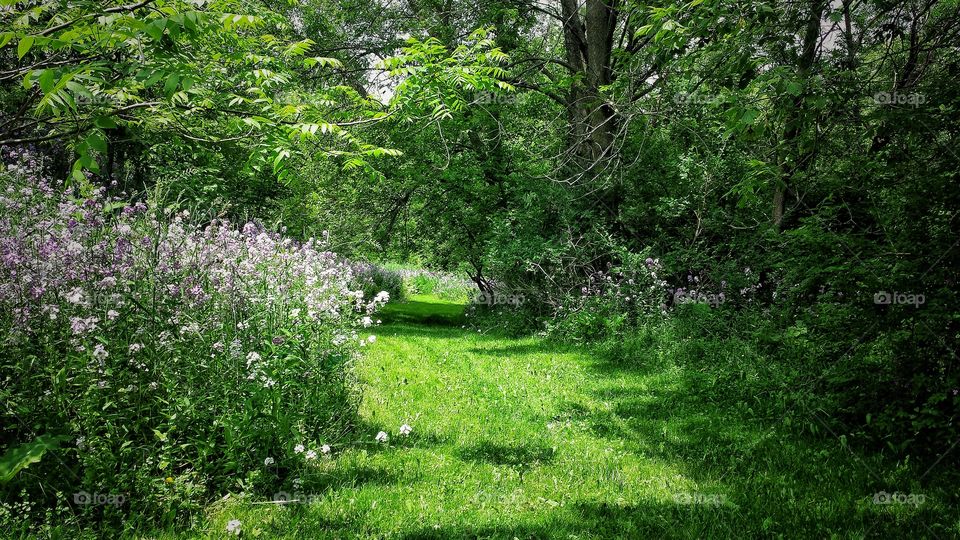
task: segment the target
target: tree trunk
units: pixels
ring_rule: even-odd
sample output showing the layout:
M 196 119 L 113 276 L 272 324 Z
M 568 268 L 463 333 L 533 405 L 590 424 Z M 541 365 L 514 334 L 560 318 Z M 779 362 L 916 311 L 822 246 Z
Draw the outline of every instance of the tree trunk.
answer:
M 804 88 L 793 100 L 787 113 L 783 136 L 783 140 L 787 155 L 781 158 L 779 182 L 774 186 L 772 205 L 772 224 L 779 229 L 784 219 L 786 194 L 790 189 L 797 174 L 811 166 L 800 146 L 803 142 L 799 141 L 802 130 L 806 118 L 805 109 L 806 90 Z M 809 76 L 815 60 L 821 32 L 821 20 L 826 4 L 826 0 L 812 0 L 808 17 L 801 54 L 797 61 L 797 77 L 802 81 L 806 80 Z

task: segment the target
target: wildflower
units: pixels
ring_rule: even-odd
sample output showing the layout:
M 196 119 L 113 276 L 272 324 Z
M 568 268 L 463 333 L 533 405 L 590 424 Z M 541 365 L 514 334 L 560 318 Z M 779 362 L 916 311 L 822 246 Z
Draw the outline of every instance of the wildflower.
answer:
M 118 312 L 114 310 L 108 310 L 107 315 L 108 320 L 114 320 L 119 316 L 119 312 Z
M 364 328 L 370 327 L 373 323 L 371 317 L 367 316 L 366 316 L 362 318 L 362 324 Z
M 247 360 L 246 364 L 248 368 L 254 363 L 261 360 L 261 356 L 257 352 L 251 351 L 247 356 Z
M 56 320 L 59 312 L 59 307 L 54 305 L 45 305 L 42 309 L 42 311 L 48 313 L 50 320 Z
M 91 318 L 85 319 L 78 317 L 71 317 L 71 330 L 73 334 L 78 335 L 96 329 L 97 318 Z
M 295 454 L 299 454 L 304 452 L 305 451 L 305 447 L 301 444 L 297 444 L 294 449 Z
M 371 344 L 375 343 L 376 339 L 376 336 L 374 335 L 370 335 L 367 339 L 367 341 Z
M 275 345 L 281 345 L 284 341 L 285 340 L 281 337 L 279 336 L 272 338 L 272 343 Z
M 129 352 L 131 353 L 135 353 L 143 349 L 143 345 L 139 343 L 134 343 L 129 346 Z
M 270 457 L 266 457 L 264 461 L 264 465 L 267 466 L 273 465 L 275 462 L 274 458 Z
M 172 484 L 174 481 L 173 477 L 168 476 L 168 477 L 165 478 L 165 482 L 169 484 Z
M 321 452 L 324 454 L 330 454 L 331 450 L 331 448 L 328 444 L 324 444 L 321 448 Z
M 306 452 L 305 458 L 308 460 L 314 460 L 317 458 L 317 454 L 315 450 L 310 450 Z
M 386 443 L 388 440 L 388 436 L 386 432 L 382 431 L 379 431 L 375 438 L 378 442 L 382 443 Z
M 290 317 L 295 319 L 299 317 L 301 310 L 297 308 L 290 311 Z
M 98 360 L 102 361 L 106 359 L 109 355 L 108 351 L 106 351 L 105 347 L 101 344 L 97 344 L 94 349 L 93 356 Z
M 239 536 L 241 532 L 241 522 L 238 520 L 232 520 L 227 523 L 226 529 L 227 532 L 236 536 Z
M 374 302 L 379 303 L 385 303 L 389 301 L 390 296 L 388 292 L 384 291 L 380 291 L 374 298 Z
M 413 429 L 410 425 L 406 424 L 403 424 L 399 429 L 399 431 L 402 435 L 407 436 L 411 433 Z

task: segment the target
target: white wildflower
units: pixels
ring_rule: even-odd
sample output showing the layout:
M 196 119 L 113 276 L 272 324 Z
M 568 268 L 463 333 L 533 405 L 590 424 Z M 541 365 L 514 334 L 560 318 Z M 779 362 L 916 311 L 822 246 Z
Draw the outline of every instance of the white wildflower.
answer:
M 378 442 L 382 443 L 386 443 L 388 440 L 388 436 L 386 432 L 382 431 L 379 431 L 375 438 Z
M 407 436 L 413 431 L 413 429 L 410 425 L 406 424 L 403 424 L 399 429 L 399 431 L 402 435 Z
M 66 299 L 69 303 L 74 304 L 79 304 L 83 302 L 84 296 L 83 290 L 79 287 L 75 287 L 66 295 Z

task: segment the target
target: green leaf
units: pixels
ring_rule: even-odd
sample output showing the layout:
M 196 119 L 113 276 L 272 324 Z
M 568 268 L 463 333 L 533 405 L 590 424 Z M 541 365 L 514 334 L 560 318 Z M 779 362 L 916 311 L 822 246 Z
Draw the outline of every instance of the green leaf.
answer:
M 15 447 L 7 451 L 0 459 L 0 484 L 4 484 L 13 479 L 18 472 L 31 464 L 39 462 L 47 451 L 55 449 L 70 437 L 63 436 L 41 435 L 32 442 Z
M 162 38 L 164 30 L 166 26 L 166 19 L 162 18 L 153 22 L 145 27 L 144 30 L 151 38 L 158 41 Z
M 102 153 L 107 153 L 107 143 L 105 138 L 101 132 L 97 131 L 92 131 L 85 140 L 88 146 Z
M 144 83 L 144 87 L 150 87 L 154 85 L 158 82 L 165 76 L 165 72 L 158 70 L 154 71 Z
M 104 129 L 109 129 L 116 128 L 117 125 L 113 118 L 106 116 L 97 117 L 94 121 L 94 125 L 99 128 Z
M 25 36 L 19 40 L 17 49 L 18 59 L 22 59 L 30 50 L 33 46 L 35 40 L 35 36 Z
M 45 69 L 41 71 L 38 77 L 39 87 L 44 94 L 48 94 L 55 86 L 56 72 L 51 69 Z
M 178 74 L 174 73 L 167 78 L 164 87 L 164 93 L 168 98 L 175 92 L 179 84 L 180 78 Z

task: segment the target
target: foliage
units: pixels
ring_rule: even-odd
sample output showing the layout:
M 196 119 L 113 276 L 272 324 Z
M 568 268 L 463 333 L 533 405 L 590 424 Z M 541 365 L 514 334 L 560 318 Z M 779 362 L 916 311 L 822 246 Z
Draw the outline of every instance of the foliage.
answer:
M 415 301 L 386 305 L 378 343 L 357 365 L 367 385 L 362 445 L 340 452 L 313 476 L 304 479 L 298 493 L 314 495 L 310 504 L 291 508 L 234 498 L 214 508 L 210 522 L 192 532 L 216 539 L 231 519 L 241 521 L 245 531 L 291 538 L 323 534 L 334 537 L 515 538 L 740 538 L 748 530 L 763 535 L 808 538 L 869 535 L 908 536 L 919 530 L 948 538 L 958 532 L 955 479 L 930 475 L 924 485 L 913 483 L 928 467 L 877 455 L 852 455 L 850 447 L 811 433 L 820 423 L 808 424 L 790 398 L 801 392 L 784 385 L 789 371 L 757 354 L 749 340 L 719 340 L 711 334 L 691 335 L 704 321 L 704 313 L 685 314 L 645 326 L 632 345 L 607 358 L 585 347 L 568 346 L 535 336 L 507 337 L 495 330 L 480 333 L 445 315 L 457 307 L 435 298 L 417 297 Z M 924 494 L 923 504 L 872 504 L 879 491 Z M 726 323 L 717 311 L 707 313 L 714 330 Z M 372 442 L 380 429 L 391 433 L 387 445 Z M 414 428 L 406 438 L 396 431 L 405 423 Z
M 350 264 L 314 241 L 297 243 L 249 222 L 240 229 L 216 219 L 203 226 L 191 224 L 188 211 L 177 213 L 141 202 L 131 205 L 104 196 L 103 189 L 61 191 L 62 187 L 15 165 L 3 174 L 0 301 L 3 338 L 4 451 L 45 434 L 67 435 L 72 443 L 46 452 L 57 455 L 33 466 L 4 488 L 9 495 L 25 488 L 31 501 L 42 501 L 44 507 L 71 507 L 80 518 L 117 519 L 132 507 L 85 505 L 69 493 L 111 494 L 136 504 L 138 516 L 172 522 L 186 519 L 213 494 L 247 485 L 266 485 L 307 465 L 294 452 L 295 444 L 336 444 L 353 425 L 355 400 L 347 366 L 368 337 L 362 334 L 372 311 L 387 301 L 387 292 L 370 299 L 354 289 Z
M 464 302 L 468 300 L 476 289 L 474 285 L 463 277 L 448 272 L 438 271 L 399 265 L 390 265 L 402 281 L 405 292 L 409 295 L 427 295 L 451 301 Z
M 400 272 L 371 263 L 363 262 L 355 262 L 350 266 L 355 280 L 355 288 L 363 291 L 365 296 L 372 297 L 382 291 L 389 293 L 390 300 L 397 301 L 403 301 L 407 292 L 404 286 L 404 279 Z

